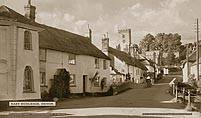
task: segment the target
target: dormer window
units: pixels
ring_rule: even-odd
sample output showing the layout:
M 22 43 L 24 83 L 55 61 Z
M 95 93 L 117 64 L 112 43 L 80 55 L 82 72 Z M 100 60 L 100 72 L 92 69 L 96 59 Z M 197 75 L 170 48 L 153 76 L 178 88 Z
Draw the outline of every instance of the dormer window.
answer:
M 24 33 L 24 49 L 27 50 L 32 50 L 32 36 L 31 32 L 26 30 Z

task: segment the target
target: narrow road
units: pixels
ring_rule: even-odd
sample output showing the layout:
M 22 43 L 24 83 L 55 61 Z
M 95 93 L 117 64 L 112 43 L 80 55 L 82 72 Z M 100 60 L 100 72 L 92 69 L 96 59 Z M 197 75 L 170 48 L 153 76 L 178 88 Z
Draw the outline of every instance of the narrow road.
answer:
M 172 79 L 173 78 L 166 78 L 162 80 L 159 82 L 160 83 L 155 85 L 150 88 L 135 89 L 131 89 L 127 91 L 114 96 L 102 97 L 88 97 L 76 99 L 72 99 L 64 101 L 59 102 L 57 108 L 85 108 L 104 107 L 137 107 L 156 108 L 170 108 L 183 109 L 185 106 L 183 104 L 175 103 L 168 103 L 163 101 L 169 101 L 175 98 L 168 93 L 167 94 L 168 84 Z
M 172 80 L 174 76 L 172 77 L 167 77 L 161 80 L 156 84 L 150 88 L 132 89 L 129 90 L 114 96 L 100 97 L 88 97 L 73 99 L 67 99 L 58 103 L 56 107 L 47 108 L 43 108 L 39 110 L 24 112 L 20 112 L 26 114 L 30 113 L 33 115 L 28 114 L 28 118 L 33 118 L 38 115 L 43 118 L 54 118 L 58 117 L 67 118 L 140 118 L 140 117 L 144 118 L 148 117 L 150 118 L 161 117 L 168 117 L 183 118 L 185 115 L 185 118 L 197 118 L 201 117 L 200 112 L 188 112 L 184 110 L 185 106 L 183 104 L 171 102 L 174 97 L 167 93 L 168 87 L 168 83 Z M 11 112 L 10 116 L 15 116 L 15 118 L 25 118 L 24 115 L 18 114 L 19 112 Z M 144 113 L 160 113 L 155 115 L 144 115 Z M 39 115 L 43 113 L 44 115 Z M 177 114 L 180 113 L 180 115 Z M 1 111 L 0 114 L 1 116 Z

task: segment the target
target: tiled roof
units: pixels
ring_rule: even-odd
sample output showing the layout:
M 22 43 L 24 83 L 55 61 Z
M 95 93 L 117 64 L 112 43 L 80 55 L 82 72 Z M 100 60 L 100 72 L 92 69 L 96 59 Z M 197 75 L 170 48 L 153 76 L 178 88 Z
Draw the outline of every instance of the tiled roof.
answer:
M 40 24 L 31 20 L 20 14 L 11 9 L 6 6 L 1 6 L 0 9 L 0 19 L 7 20 L 13 20 L 13 21 L 31 25 L 44 29 L 44 31 L 40 32 L 39 33 L 39 42 L 40 48 L 50 49 L 64 52 L 71 53 L 79 55 L 87 55 L 96 57 L 100 58 L 109 59 L 111 59 L 107 56 L 100 50 L 90 42 L 89 38 L 79 35 L 60 29 L 52 27 L 46 25 Z
M 133 57 L 122 51 L 115 49 L 111 47 L 109 47 L 109 53 L 115 56 L 122 61 L 124 61 L 126 64 L 134 66 L 139 68 L 143 70 L 148 70 L 144 64 L 143 64 L 137 59 Z

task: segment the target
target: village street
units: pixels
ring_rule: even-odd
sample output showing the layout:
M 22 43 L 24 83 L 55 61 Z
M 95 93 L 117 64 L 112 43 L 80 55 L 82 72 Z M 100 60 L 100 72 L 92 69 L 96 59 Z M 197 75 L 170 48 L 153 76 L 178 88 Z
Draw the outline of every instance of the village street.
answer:
M 39 110 L 35 111 L 31 111 L 30 113 L 42 113 L 47 115 L 43 115 L 44 118 L 49 117 L 55 117 L 54 116 L 50 114 L 57 113 L 57 116 L 68 116 L 68 118 L 81 117 L 85 118 L 90 116 L 90 118 L 97 117 L 97 116 L 94 115 L 98 115 L 98 117 L 107 117 L 109 118 L 113 117 L 117 118 L 121 116 L 121 118 L 124 117 L 133 117 L 137 116 L 146 117 L 141 115 L 144 113 L 189 113 L 193 115 L 187 115 L 184 117 L 196 117 L 200 115 L 200 113 L 196 112 L 188 112 L 184 110 L 185 106 L 184 104 L 178 103 L 171 102 L 171 101 L 174 97 L 167 93 L 168 85 L 168 84 L 172 79 L 172 77 L 168 77 L 170 78 L 165 78 L 161 80 L 158 84 L 156 84 L 150 88 L 146 88 L 132 89 L 129 90 L 114 96 L 102 97 L 90 97 L 67 99 L 58 103 L 57 107 L 48 109 L 47 108 L 43 108 Z M 40 114 L 32 114 L 32 117 L 39 115 Z M 19 112 L 13 112 L 16 116 Z M 156 117 L 164 117 L 160 115 L 159 115 Z M 167 117 L 172 115 L 165 115 Z M 180 115 L 176 115 L 178 118 L 179 116 Z M 180 116 L 180 117 L 183 117 L 183 115 Z M 28 113 L 30 112 L 26 112 L 26 114 Z M 71 115 L 73 116 L 69 116 L 69 114 Z M 18 116 L 22 117 L 21 115 Z
M 176 108 L 181 109 L 185 107 L 181 104 L 171 103 L 162 103 L 162 101 L 168 101 L 174 98 L 168 93 L 167 92 L 169 84 L 168 86 L 168 83 L 173 79 L 171 78 L 166 78 L 162 80 L 157 84 L 155 85 L 150 88 L 132 89 L 114 96 L 102 97 L 89 97 L 74 99 L 72 99 L 64 101 L 58 103 L 58 107 L 56 108 L 74 108 L 101 107 L 135 107 L 162 108 Z

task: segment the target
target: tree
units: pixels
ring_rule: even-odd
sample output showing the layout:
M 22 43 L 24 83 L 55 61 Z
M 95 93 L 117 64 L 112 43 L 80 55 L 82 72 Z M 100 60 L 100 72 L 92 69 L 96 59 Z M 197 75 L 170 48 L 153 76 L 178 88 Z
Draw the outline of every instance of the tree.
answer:
M 167 34 L 163 33 L 159 33 L 154 37 L 153 35 L 149 34 L 146 35 L 142 41 L 140 41 L 140 45 L 139 43 L 141 49 L 145 51 L 149 51 L 158 50 L 165 52 L 168 52 L 168 50 L 171 50 L 175 52 L 175 51 L 179 51 L 180 49 L 181 43 L 182 45 L 181 40 L 181 35 L 177 34 L 178 33 L 173 34 L 171 33 Z
M 165 65 L 174 65 L 176 62 L 176 57 L 173 51 L 169 50 L 168 49 L 168 53 L 167 56 L 165 60 L 166 60 L 165 63 Z
M 156 47 L 157 49 L 162 51 L 164 52 L 168 52 L 168 50 L 177 51 L 179 51 L 180 47 L 182 43 L 181 42 L 181 35 L 177 34 L 178 33 L 174 34 L 171 33 L 167 34 L 163 33 L 159 33 L 155 36 L 156 42 Z
M 141 40 L 139 46 L 141 50 L 148 51 L 152 50 L 151 49 L 151 46 L 153 46 L 155 41 L 155 39 L 153 35 L 149 34 L 147 34 L 144 38 L 143 40 L 142 38 L 142 42 Z

